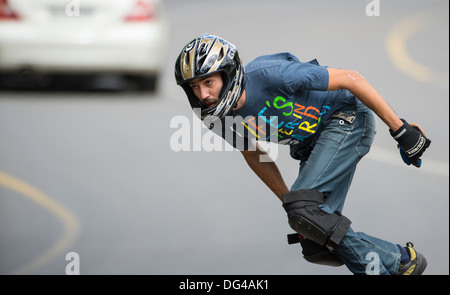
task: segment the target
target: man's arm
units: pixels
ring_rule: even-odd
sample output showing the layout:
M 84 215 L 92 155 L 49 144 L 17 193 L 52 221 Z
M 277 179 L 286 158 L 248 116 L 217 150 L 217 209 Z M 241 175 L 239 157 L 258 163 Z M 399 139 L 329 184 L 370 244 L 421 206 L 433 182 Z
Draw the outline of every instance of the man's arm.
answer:
M 404 120 L 399 118 L 378 91 L 361 75 L 357 72 L 348 70 L 328 68 L 329 78 L 328 91 L 344 89 L 348 90 L 359 99 L 359 100 L 373 111 L 389 126 L 391 135 L 398 143 L 402 158 L 407 165 L 412 164 L 417 167 L 421 167 L 421 161 L 420 157 L 429 146 L 432 141 L 425 137 L 424 132 L 417 124 L 409 124 Z
M 241 152 L 249 166 L 255 173 L 275 194 L 282 202 L 282 194 L 288 193 L 289 191 L 288 187 L 287 187 L 275 162 L 263 162 L 259 160 L 261 155 L 268 156 L 266 152 L 256 143 L 256 151 L 241 151 Z
M 399 117 L 395 113 L 378 91 L 361 75 L 357 72 L 348 70 L 328 68 L 329 80 L 328 90 L 330 91 L 344 89 L 348 90 L 360 100 L 364 104 L 376 113 L 389 127 L 394 132 L 400 128 L 403 124 Z

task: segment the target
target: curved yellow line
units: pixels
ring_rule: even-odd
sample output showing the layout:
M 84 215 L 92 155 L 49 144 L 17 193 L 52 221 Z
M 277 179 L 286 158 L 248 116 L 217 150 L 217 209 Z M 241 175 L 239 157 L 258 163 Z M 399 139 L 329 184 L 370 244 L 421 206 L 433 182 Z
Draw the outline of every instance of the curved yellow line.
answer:
M 391 59 L 397 68 L 407 75 L 419 81 L 426 83 L 436 83 L 448 88 L 448 73 L 444 74 L 438 73 L 432 69 L 414 60 L 408 52 L 407 45 L 408 40 L 415 34 L 428 25 L 430 25 L 435 17 L 435 13 L 431 11 L 415 13 L 403 19 L 397 23 L 389 33 L 386 39 L 386 44 L 387 50 Z
M 78 221 L 69 211 L 36 188 L 14 177 L 9 175 L 4 172 L 0 171 L 0 185 L 1 185 L 30 199 L 48 210 L 63 222 L 65 230 L 63 236 L 57 241 L 46 251 L 32 261 L 13 272 L 13 274 L 26 274 L 48 262 L 69 246 L 75 239 L 80 229 Z

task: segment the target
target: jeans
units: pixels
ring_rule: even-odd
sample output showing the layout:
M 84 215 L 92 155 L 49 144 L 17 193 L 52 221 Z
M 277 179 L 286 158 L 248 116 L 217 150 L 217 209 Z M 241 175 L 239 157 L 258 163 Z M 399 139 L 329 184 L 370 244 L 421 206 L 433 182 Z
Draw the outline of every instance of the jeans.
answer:
M 375 136 L 375 121 L 373 112 L 361 104 L 350 106 L 340 110 L 348 115 L 356 116 L 352 123 L 339 118 L 332 118 L 326 122 L 323 130 L 317 138 L 313 149 L 308 159 L 300 163 L 299 174 L 290 191 L 295 191 L 303 189 L 314 189 L 320 192 L 327 192 L 328 196 L 320 206 L 323 211 L 330 213 L 337 211 L 342 212 L 347 193 L 351 184 L 357 165 L 361 158 L 368 153 Z M 357 274 L 396 274 L 400 263 L 400 252 L 397 245 L 368 235 L 361 232 L 356 232 L 350 227 L 340 244 L 335 250 L 337 254 L 352 273 Z

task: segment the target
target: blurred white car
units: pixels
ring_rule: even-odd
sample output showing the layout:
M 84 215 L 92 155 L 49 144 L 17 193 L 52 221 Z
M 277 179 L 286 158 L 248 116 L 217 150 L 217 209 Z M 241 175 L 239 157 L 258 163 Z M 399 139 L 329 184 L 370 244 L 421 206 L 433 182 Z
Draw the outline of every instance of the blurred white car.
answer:
M 108 73 L 128 75 L 139 79 L 143 87 L 153 87 L 162 69 L 168 42 L 168 26 L 161 1 L 157 0 L 0 0 L 0 74 L 16 73 L 24 70 L 30 72 L 40 74 Z

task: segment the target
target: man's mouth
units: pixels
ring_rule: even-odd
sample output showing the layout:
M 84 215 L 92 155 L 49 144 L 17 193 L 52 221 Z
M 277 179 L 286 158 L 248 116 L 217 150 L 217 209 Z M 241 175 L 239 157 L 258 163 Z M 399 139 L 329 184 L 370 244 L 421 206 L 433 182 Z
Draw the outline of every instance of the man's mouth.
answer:
M 205 101 L 204 104 L 205 107 L 208 108 L 214 107 L 217 103 L 216 101 Z

